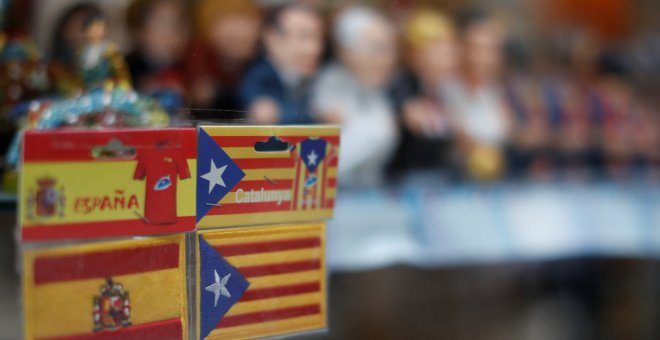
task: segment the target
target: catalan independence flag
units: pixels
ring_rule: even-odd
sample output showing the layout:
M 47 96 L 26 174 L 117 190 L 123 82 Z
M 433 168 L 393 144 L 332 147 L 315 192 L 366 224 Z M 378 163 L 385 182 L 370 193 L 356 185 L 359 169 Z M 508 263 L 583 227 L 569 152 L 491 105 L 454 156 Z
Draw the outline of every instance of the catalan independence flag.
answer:
M 199 258 L 197 293 L 199 304 L 198 321 L 199 339 L 245 338 L 265 337 L 326 328 L 325 271 L 325 229 L 323 224 L 304 224 L 205 231 L 199 232 Z
M 135 240 L 111 242 L 37 250 L 24 251 L 24 291 L 26 339 L 141 339 L 187 339 L 187 310 L 184 235 Z
M 332 216 L 336 192 L 339 137 L 339 129 L 334 127 L 258 127 L 223 126 L 219 127 L 201 127 L 198 134 L 198 147 L 197 218 L 199 227 L 217 227 L 241 225 L 281 223 L 289 221 L 307 221 L 327 219 Z M 275 140 L 287 146 L 280 151 L 261 152 L 256 150 L 254 146 L 269 140 Z

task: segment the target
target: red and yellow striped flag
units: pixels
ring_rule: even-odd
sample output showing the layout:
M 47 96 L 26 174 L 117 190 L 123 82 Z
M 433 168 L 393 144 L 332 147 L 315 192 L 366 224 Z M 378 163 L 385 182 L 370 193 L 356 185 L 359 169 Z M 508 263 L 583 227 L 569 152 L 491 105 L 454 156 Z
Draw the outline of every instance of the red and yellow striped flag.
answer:
M 162 339 L 187 339 L 187 311 L 185 250 L 184 235 L 91 244 L 58 248 L 24 251 L 24 275 L 23 280 L 26 330 L 25 335 L 27 339 Z
M 254 227 L 200 232 L 201 238 L 207 243 L 249 283 L 248 288 L 229 309 L 209 334 L 207 339 L 242 338 L 264 337 L 326 328 L 325 226 L 321 223 L 312 224 Z M 212 298 L 213 294 L 203 287 L 208 284 L 198 282 L 197 294 L 199 298 Z M 229 299 L 220 300 L 218 306 Z M 235 280 L 237 275 L 233 275 L 229 280 Z M 236 293 L 229 288 L 229 295 Z
M 202 165 L 198 168 L 198 227 L 205 228 L 246 225 L 284 223 L 295 221 L 312 221 L 328 219 L 332 217 L 336 193 L 339 140 L 339 129 L 335 127 L 254 127 L 225 126 L 221 127 L 200 127 L 198 158 L 201 164 L 213 162 L 216 167 L 229 166 L 222 176 L 225 187 L 221 189 L 199 176 L 210 173 L 214 168 Z M 269 141 L 276 137 L 279 143 L 285 144 L 289 149 L 281 151 L 256 151 L 255 145 Z M 304 149 L 304 144 L 309 140 L 323 141 L 322 152 L 316 151 L 312 164 L 309 161 L 309 151 Z M 240 171 L 242 176 L 231 176 Z M 310 172 L 310 163 L 315 168 Z M 302 204 L 311 201 L 315 204 Z M 212 142 L 206 143 L 209 138 Z

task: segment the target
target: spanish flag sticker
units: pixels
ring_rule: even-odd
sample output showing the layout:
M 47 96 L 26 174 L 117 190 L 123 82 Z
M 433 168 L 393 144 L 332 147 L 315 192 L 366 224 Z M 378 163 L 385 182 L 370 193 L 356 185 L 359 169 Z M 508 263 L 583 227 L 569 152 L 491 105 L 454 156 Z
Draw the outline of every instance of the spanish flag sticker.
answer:
M 112 339 L 187 339 L 187 316 L 185 246 L 183 235 L 134 240 L 100 243 L 40 250 L 28 250 L 24 252 L 24 290 L 26 339 L 91 339 L 95 338 Z
M 326 327 L 326 315 L 325 228 L 322 223 L 312 224 L 236 228 L 199 232 L 197 255 L 199 259 L 197 293 L 199 304 L 197 329 L 200 339 L 257 338 L 322 329 Z

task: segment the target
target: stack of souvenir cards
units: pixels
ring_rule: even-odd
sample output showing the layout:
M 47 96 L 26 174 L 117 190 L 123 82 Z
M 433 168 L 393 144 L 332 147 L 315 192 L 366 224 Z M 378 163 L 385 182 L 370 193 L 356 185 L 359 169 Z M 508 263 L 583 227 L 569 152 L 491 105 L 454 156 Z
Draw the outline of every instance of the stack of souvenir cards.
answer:
M 336 191 L 339 142 L 339 129 L 327 127 L 201 127 L 198 132 L 197 221 L 197 269 L 198 285 L 195 293 L 199 300 L 196 325 L 199 339 L 256 338 L 318 330 L 326 328 L 325 220 L 332 216 Z M 306 221 L 311 223 L 291 224 Z
M 187 270 L 185 233 L 195 231 L 195 181 L 192 177 L 196 172 L 196 130 L 192 128 L 178 129 L 83 131 L 79 130 L 33 131 L 24 134 L 20 180 L 20 218 L 24 267 L 23 278 L 25 335 L 26 339 L 83 339 L 99 337 L 122 339 L 132 338 L 151 339 L 185 339 L 189 335 L 187 287 Z M 170 233 L 166 236 L 134 237 Z M 74 245 L 62 245 L 64 240 Z M 111 237 L 120 239 L 107 241 Z
M 336 191 L 339 130 L 333 127 L 269 127 L 203 126 L 198 128 L 32 131 L 24 133 L 20 178 L 20 200 L 19 217 L 22 241 L 25 336 L 29 339 L 118 339 L 256 338 L 323 330 L 326 326 L 325 220 L 332 216 Z

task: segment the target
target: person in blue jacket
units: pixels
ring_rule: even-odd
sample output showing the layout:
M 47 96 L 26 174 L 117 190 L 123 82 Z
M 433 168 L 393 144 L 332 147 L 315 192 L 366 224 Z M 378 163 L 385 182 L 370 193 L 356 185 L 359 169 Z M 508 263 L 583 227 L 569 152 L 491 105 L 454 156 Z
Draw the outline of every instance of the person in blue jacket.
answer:
M 306 124 L 314 122 L 310 111 L 309 100 L 312 80 L 317 71 L 323 51 L 323 23 L 320 15 L 314 7 L 293 3 L 274 10 L 266 21 L 263 40 L 267 54 L 248 71 L 240 87 L 240 96 L 244 109 L 248 111 L 248 116 L 255 124 Z

